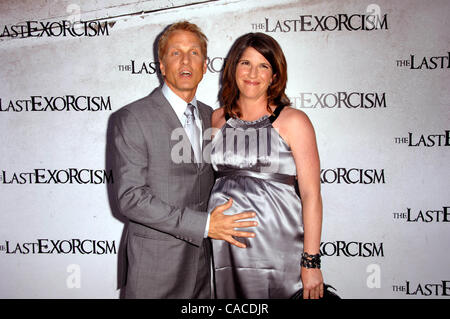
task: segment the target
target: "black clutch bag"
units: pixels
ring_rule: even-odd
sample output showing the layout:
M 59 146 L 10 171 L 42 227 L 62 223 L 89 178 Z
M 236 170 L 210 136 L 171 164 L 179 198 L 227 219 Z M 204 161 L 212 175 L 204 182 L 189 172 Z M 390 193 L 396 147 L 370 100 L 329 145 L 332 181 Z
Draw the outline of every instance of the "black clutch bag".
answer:
M 336 291 L 336 289 L 330 285 L 326 284 L 324 284 L 324 288 L 323 297 L 319 299 L 322 300 L 337 300 L 341 299 L 336 293 L 330 290 L 330 288 Z M 302 288 L 294 294 L 290 299 L 303 299 L 303 288 Z

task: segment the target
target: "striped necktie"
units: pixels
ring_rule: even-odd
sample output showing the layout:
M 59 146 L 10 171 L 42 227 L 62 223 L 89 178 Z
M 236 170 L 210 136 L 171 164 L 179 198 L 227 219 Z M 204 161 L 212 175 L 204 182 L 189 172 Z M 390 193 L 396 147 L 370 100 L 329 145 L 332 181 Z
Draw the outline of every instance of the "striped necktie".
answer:
M 195 106 L 188 102 L 184 115 L 186 118 L 185 127 L 184 127 L 187 134 L 191 143 L 194 152 L 195 158 L 197 163 L 201 162 L 201 155 L 200 134 L 200 130 L 195 121 L 195 114 L 194 112 Z

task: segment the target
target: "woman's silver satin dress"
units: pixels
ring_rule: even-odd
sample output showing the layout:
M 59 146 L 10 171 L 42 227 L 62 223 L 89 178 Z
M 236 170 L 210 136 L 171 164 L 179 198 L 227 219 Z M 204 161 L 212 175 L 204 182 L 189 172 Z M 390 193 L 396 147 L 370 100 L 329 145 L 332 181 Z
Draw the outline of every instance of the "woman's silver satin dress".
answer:
M 300 271 L 300 262 L 303 249 L 303 230 L 300 199 L 294 188 L 295 183 L 296 167 L 290 148 L 272 126 L 276 116 L 263 116 L 258 120 L 250 122 L 230 117 L 212 142 L 211 161 L 217 176 L 209 202 L 209 213 L 217 206 L 223 204 L 232 196 L 234 205 L 225 214 L 234 214 L 246 211 L 256 211 L 257 227 L 237 229 L 254 232 L 256 236 L 252 238 L 235 237 L 237 240 L 245 243 L 248 248 L 240 248 L 221 240 L 213 240 L 213 257 L 215 272 L 215 289 L 217 298 L 244 298 L 249 299 L 288 298 L 301 288 Z

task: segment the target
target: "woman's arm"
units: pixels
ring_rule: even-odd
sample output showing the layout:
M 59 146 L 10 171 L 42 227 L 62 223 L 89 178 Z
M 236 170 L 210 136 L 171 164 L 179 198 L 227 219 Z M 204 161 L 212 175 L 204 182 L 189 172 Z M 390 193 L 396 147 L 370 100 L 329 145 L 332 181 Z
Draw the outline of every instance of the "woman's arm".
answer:
M 320 161 L 316 142 L 315 131 L 307 115 L 302 111 L 291 108 L 285 108 L 284 112 L 281 113 L 279 119 L 282 120 L 278 124 L 280 134 L 287 142 L 291 148 L 296 165 L 299 189 L 301 198 L 304 230 L 304 252 L 313 255 L 320 253 L 320 248 L 322 221 L 322 202 L 320 188 Z M 317 268 L 308 268 L 302 267 L 301 269 L 304 292 L 304 298 L 318 298 L 323 296 L 323 280 L 321 270 Z

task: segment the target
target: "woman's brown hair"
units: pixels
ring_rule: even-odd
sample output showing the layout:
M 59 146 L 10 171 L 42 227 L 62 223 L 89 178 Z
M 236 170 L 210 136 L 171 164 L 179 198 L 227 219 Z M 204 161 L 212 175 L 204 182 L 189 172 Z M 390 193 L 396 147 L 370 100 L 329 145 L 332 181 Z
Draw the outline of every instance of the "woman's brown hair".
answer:
M 270 36 L 263 33 L 247 33 L 237 39 L 231 48 L 227 57 L 222 77 L 222 87 L 219 96 L 220 101 L 224 108 L 224 113 L 231 117 L 239 117 L 240 113 L 237 104 L 239 97 L 239 90 L 236 83 L 236 67 L 243 53 L 249 46 L 256 50 L 268 60 L 272 68 L 274 78 L 268 89 L 268 100 L 267 109 L 270 114 L 273 113 L 268 104 L 282 105 L 287 106 L 292 104 L 285 93 L 287 81 L 287 65 L 285 57 L 277 41 Z

